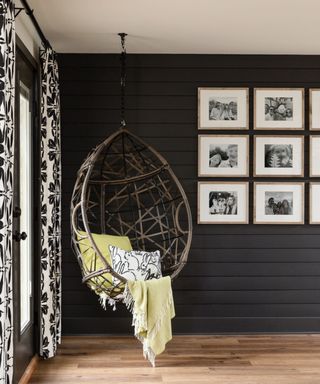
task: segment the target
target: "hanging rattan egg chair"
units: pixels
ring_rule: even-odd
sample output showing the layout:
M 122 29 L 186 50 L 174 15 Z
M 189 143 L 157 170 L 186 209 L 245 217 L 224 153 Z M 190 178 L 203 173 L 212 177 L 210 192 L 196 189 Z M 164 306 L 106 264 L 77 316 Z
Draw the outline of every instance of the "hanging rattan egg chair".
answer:
M 103 255 L 103 250 L 98 247 L 92 234 L 108 234 L 128 236 L 134 249 L 150 251 L 160 249 L 162 271 L 163 275 L 170 275 L 172 279 L 178 275 L 186 262 L 191 243 L 192 229 L 192 219 L 190 209 L 186 195 L 180 183 L 165 159 L 152 148 L 126 129 L 120 128 L 89 154 L 79 171 L 72 197 L 71 209 L 72 235 L 73 247 L 77 256 L 83 275 L 83 281 L 96 291 L 105 293 L 109 298 L 116 299 L 122 291 L 125 279 L 117 274 Z M 85 255 L 81 244 L 84 240 L 89 245 L 85 251 L 94 256 L 90 263 L 84 262 Z M 112 277 L 115 277 L 121 281 L 115 285 Z
M 162 275 L 175 278 L 186 263 L 191 244 L 192 230 L 192 217 L 187 197 L 180 183 L 165 159 L 151 147 L 135 135 L 125 129 L 124 108 L 125 72 L 125 53 L 124 41 L 126 34 L 121 33 L 122 48 L 121 87 L 121 111 L 122 119 L 121 128 L 110 136 L 90 153 L 78 171 L 71 202 L 71 224 L 72 244 L 80 266 L 84 282 L 99 295 L 112 300 L 121 300 L 121 294 L 124 288 L 125 279 L 114 271 L 111 261 L 105 255 L 105 242 L 101 240 L 103 234 L 125 236 L 129 238 L 134 249 L 144 251 L 160 250 Z

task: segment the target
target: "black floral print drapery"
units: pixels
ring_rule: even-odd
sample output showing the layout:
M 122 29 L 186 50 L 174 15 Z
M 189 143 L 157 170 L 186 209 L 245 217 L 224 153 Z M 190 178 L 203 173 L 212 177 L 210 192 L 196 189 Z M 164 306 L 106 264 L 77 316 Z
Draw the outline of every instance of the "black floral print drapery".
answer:
M 41 53 L 41 167 L 41 281 L 41 322 L 40 355 L 45 358 L 54 357 L 61 335 L 61 172 L 60 129 L 60 106 L 59 85 L 58 66 L 55 53 L 50 47 L 46 47 Z
M 14 3 L 10 0 L 0 0 L 0 349 L 0 383 L 11 383 L 13 375 L 13 301 L 12 240 L 13 196 L 14 147 L 14 103 L 15 81 L 15 41 L 14 18 Z

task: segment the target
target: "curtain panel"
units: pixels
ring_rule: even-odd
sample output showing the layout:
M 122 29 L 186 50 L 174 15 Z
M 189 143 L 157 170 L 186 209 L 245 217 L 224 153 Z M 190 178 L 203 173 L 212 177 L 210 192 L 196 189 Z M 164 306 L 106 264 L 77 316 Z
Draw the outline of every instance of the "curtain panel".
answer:
M 13 196 L 14 146 L 14 104 L 15 82 L 15 42 L 14 19 L 14 3 L 10 0 L 1 0 L 0 3 L 0 344 L 1 348 L 0 365 L 0 382 L 9 383 L 12 381 L 13 373 L 13 299 L 12 242 Z
M 61 336 L 61 163 L 60 120 L 60 104 L 59 85 L 58 66 L 55 53 L 50 47 L 46 47 L 41 53 L 40 57 L 41 63 L 41 189 L 40 193 L 41 201 L 41 296 L 41 316 L 40 355 L 44 358 L 49 358 L 55 355 Z

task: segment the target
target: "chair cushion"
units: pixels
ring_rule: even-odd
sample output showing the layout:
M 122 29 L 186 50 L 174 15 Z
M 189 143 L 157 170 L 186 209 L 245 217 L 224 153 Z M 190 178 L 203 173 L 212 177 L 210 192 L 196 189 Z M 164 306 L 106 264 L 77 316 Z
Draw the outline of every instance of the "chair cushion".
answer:
M 155 278 L 156 279 L 162 277 L 161 269 L 160 252 L 158 251 L 153 252 L 139 251 L 128 251 L 116 246 L 109 245 L 109 249 L 111 256 L 112 263 L 114 271 L 128 280 L 147 280 Z M 119 280 L 114 277 L 114 281 L 116 282 Z
M 115 246 L 128 251 L 132 250 L 132 247 L 129 238 L 125 236 L 117 236 L 105 234 L 98 234 L 92 233 L 93 240 L 107 262 L 112 266 L 111 256 L 109 250 L 109 246 Z M 84 269 L 92 272 L 105 268 L 104 263 L 94 250 L 91 245 L 90 239 L 87 237 L 82 239 L 82 236 L 87 236 L 86 232 L 79 231 L 78 240 L 79 247 L 81 254 Z M 113 284 L 112 275 L 108 273 L 102 275 L 91 280 L 89 284 L 90 288 L 99 291 L 95 293 L 100 293 L 104 287 L 107 288 Z

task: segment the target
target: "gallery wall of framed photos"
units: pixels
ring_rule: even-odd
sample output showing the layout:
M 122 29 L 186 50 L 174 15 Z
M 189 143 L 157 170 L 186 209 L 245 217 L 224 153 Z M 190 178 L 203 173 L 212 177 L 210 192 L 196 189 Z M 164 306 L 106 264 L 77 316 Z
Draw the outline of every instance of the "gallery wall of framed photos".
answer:
M 320 178 L 320 89 L 287 88 L 236 88 L 200 87 L 198 91 L 198 130 L 206 132 L 198 135 L 198 224 L 249 224 L 252 216 L 252 224 L 320 224 L 320 189 L 320 185 L 315 178 Z M 305 105 L 305 91 L 309 92 L 309 105 Z M 309 127 L 305 123 L 305 106 L 309 117 Z M 305 153 L 309 153 L 309 165 L 305 167 Z M 253 107 L 253 121 L 250 125 L 249 111 Z

